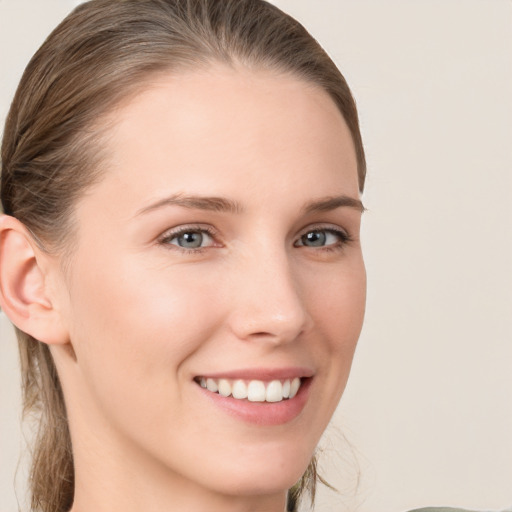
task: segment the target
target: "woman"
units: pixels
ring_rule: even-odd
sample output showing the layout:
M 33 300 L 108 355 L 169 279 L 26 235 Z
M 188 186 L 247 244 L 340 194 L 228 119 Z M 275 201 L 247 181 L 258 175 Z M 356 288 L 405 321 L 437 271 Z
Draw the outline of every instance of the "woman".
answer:
M 50 36 L 26 68 L 7 119 L 2 148 L 2 201 L 5 214 L 0 223 L 0 305 L 18 329 L 26 410 L 41 410 L 31 478 L 33 510 L 85 512 L 146 510 L 271 511 L 295 510 L 303 488 L 315 489 L 314 449 L 343 392 L 364 315 L 365 273 L 359 240 L 365 163 L 355 106 L 347 85 L 331 60 L 300 24 L 261 0 L 94 0 L 77 8 Z

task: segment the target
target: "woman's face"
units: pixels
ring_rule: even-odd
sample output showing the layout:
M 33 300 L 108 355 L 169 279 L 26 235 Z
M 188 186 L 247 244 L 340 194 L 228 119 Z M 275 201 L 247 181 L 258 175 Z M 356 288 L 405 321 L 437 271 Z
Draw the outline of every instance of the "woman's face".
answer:
M 76 207 L 77 243 L 64 279 L 66 290 L 62 295 L 62 314 L 77 359 L 56 357 L 67 399 L 79 481 L 94 466 L 100 471 L 137 475 L 137 482 L 166 480 L 169 488 L 205 490 L 233 495 L 278 493 L 292 485 L 302 474 L 344 390 L 363 317 L 365 298 L 365 272 L 359 239 L 361 213 L 355 155 L 348 128 L 332 100 L 320 89 L 290 76 L 217 67 L 207 71 L 164 77 L 115 112 L 107 143 L 108 156 L 104 178 L 84 195 Z

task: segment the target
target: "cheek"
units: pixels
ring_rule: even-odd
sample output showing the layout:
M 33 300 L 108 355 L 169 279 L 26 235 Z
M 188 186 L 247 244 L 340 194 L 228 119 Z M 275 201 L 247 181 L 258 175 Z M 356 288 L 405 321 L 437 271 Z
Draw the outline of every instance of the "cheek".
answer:
M 314 319 L 316 328 L 322 333 L 332 351 L 342 355 L 351 356 L 355 348 L 362 326 L 364 317 L 366 297 L 366 273 L 362 258 L 350 262 L 350 264 L 330 271 L 323 275 L 315 276 L 307 286 L 308 308 Z
M 104 259 L 101 268 L 94 268 L 88 263 L 77 264 L 78 272 L 72 287 L 71 302 L 74 306 L 72 322 L 73 330 L 71 337 L 80 367 L 86 383 L 102 401 L 129 391 L 134 399 L 138 396 L 155 396 L 155 390 L 163 390 L 167 393 L 177 393 L 176 380 L 180 378 L 180 370 L 185 360 L 207 341 L 222 320 L 222 313 L 213 300 L 210 282 L 185 272 L 172 272 L 168 269 L 149 269 L 135 260 L 131 262 L 111 261 Z
M 335 409 L 345 388 L 349 376 L 354 354 L 363 323 L 366 297 L 366 274 L 362 258 L 335 271 L 329 272 L 329 276 L 317 280 L 316 286 L 310 286 L 309 301 L 309 309 L 314 319 L 315 329 L 315 340 L 310 345 L 316 360 L 320 362 L 322 379 L 322 387 L 323 391 L 319 398 L 328 414 L 319 427 L 322 431 Z

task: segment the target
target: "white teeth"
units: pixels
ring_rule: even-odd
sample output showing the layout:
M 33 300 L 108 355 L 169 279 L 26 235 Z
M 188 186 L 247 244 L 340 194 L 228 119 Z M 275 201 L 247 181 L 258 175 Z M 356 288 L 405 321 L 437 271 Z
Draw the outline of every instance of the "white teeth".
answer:
M 283 398 L 289 398 L 290 394 L 290 389 L 291 385 L 290 380 L 285 380 L 283 386 Z
M 265 385 L 262 381 L 254 380 L 249 383 L 248 390 L 248 395 L 247 397 L 249 401 L 257 402 L 261 402 L 265 401 L 266 395 Z
M 213 379 L 209 378 L 206 380 L 207 388 L 208 390 L 212 392 L 216 392 L 218 391 L 218 387 L 217 382 Z
M 297 377 L 293 379 L 288 379 L 283 381 L 275 380 L 268 382 L 264 382 L 260 380 L 245 381 L 240 379 L 233 381 L 226 379 L 217 379 L 201 377 L 198 381 L 201 387 L 205 388 L 224 397 L 232 396 L 233 398 L 242 400 L 246 399 L 252 402 L 279 402 L 285 399 L 291 399 L 296 396 L 301 385 L 301 379 Z
M 301 383 L 299 378 L 294 378 L 291 382 L 290 393 L 289 397 L 290 399 L 295 397 L 300 387 L 300 385 Z
M 266 398 L 265 398 L 267 402 L 277 402 L 283 400 L 283 387 L 280 381 L 274 380 L 269 383 L 267 387 L 266 394 Z
M 236 380 L 232 388 L 232 394 L 234 398 L 239 399 L 243 399 L 247 398 L 248 394 L 247 387 L 244 381 L 240 380 Z
M 227 397 L 231 395 L 231 384 L 225 379 L 220 379 L 218 385 L 218 391 L 221 396 Z

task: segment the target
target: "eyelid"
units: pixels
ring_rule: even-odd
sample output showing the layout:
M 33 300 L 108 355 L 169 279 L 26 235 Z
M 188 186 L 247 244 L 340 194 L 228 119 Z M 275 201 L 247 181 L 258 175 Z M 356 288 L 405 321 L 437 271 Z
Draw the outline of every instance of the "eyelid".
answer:
M 303 237 L 308 233 L 317 231 L 320 232 L 329 232 L 334 234 L 340 237 L 339 243 L 323 246 L 319 246 L 315 249 L 331 249 L 337 247 L 343 246 L 354 240 L 353 238 L 347 230 L 339 226 L 330 224 L 321 224 L 319 225 L 311 225 L 301 231 L 294 245 L 298 247 L 308 247 L 303 244 L 299 243 Z
M 165 246 L 170 249 L 188 253 L 198 253 L 210 247 L 219 247 L 222 245 L 217 241 L 218 233 L 212 226 L 201 224 L 188 224 L 186 225 L 180 225 L 174 228 L 171 228 L 162 233 L 157 240 L 158 244 Z M 205 247 L 193 248 L 193 249 L 181 247 L 175 244 L 171 244 L 170 241 L 177 237 L 187 232 L 200 232 L 208 235 L 212 239 L 214 243 Z

